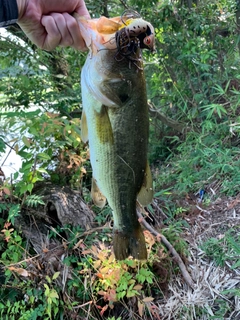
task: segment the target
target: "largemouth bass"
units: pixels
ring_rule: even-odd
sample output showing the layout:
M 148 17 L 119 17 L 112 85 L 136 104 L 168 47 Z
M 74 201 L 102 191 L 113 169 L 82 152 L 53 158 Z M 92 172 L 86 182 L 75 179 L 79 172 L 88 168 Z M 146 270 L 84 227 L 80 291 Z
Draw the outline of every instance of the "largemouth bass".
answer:
M 146 89 L 141 52 L 142 47 L 154 51 L 154 30 L 151 24 L 145 21 L 136 14 L 127 13 L 122 16 L 110 19 L 103 17 L 97 19 L 87 20 L 81 17 L 77 17 L 82 35 L 90 52 L 89 53 L 81 73 L 81 82 L 83 111 L 81 124 L 82 140 L 85 142 L 89 141 L 90 159 L 93 173 L 92 192 L 91 192 L 94 203 L 100 207 L 104 206 L 107 198 L 108 203 L 113 211 L 114 224 L 113 247 L 116 259 L 122 260 L 130 255 L 137 259 L 147 259 L 147 254 L 144 236 L 136 212 L 136 199 L 144 206 L 152 201 L 152 182 L 151 175 L 147 160 L 148 138 L 149 132 L 149 121 Z

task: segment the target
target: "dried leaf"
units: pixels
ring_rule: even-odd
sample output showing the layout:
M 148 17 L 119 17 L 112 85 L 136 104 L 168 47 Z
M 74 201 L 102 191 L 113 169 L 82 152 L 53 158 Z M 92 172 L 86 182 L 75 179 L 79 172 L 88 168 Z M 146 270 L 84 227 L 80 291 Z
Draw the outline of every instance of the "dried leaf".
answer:
M 108 305 L 105 305 L 102 309 L 100 313 L 101 316 L 103 316 L 104 312 L 108 309 Z
M 108 267 L 104 267 L 100 269 L 100 272 L 103 274 L 108 274 L 111 269 Z
M 28 277 L 29 275 L 28 271 L 22 268 L 8 267 L 9 270 L 13 272 L 15 272 L 20 275 L 24 277 Z
M 155 299 L 151 297 L 147 297 L 142 300 L 142 301 L 146 303 L 151 302 Z
M 138 312 L 141 318 L 142 316 L 143 318 L 144 304 L 139 301 L 138 302 Z
M 88 249 L 89 250 L 86 250 L 82 251 L 82 254 L 86 255 L 87 254 L 91 254 L 92 252 L 92 251 Z
M 150 251 L 153 245 L 154 245 L 156 241 L 155 238 L 149 231 L 145 230 L 144 233 L 146 242 L 149 246 Z
M 102 262 L 101 260 L 96 260 L 93 265 L 94 269 L 98 269 L 100 266 Z
M 5 187 L 4 186 L 3 191 L 6 195 L 11 195 L 11 190 L 9 188 Z
M 115 258 L 114 254 L 111 254 L 109 258 L 108 259 L 108 263 L 112 263 L 113 262 Z
M 75 245 L 73 248 L 74 250 L 80 247 L 80 245 L 83 241 L 83 239 L 80 239 Z
M 91 247 L 92 251 L 93 254 L 98 255 L 98 248 L 95 246 L 93 246 Z
M 5 222 L 4 227 L 6 229 L 10 228 L 8 227 L 11 226 L 11 222 Z
M 139 284 L 138 284 L 132 288 L 135 290 L 141 290 L 143 286 Z
M 101 251 L 100 253 L 99 251 L 98 257 L 101 261 L 105 261 L 107 257 L 107 252 L 105 251 Z

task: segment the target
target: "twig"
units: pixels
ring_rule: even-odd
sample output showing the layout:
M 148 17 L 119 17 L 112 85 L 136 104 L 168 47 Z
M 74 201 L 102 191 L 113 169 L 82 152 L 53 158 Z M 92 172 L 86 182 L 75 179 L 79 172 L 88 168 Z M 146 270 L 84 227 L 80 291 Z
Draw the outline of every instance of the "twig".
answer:
M 12 150 L 14 150 L 14 145 L 16 144 L 16 140 L 12 146 L 11 146 L 7 143 L 4 141 L 4 144 L 8 146 L 10 149 L 7 155 L 0 166 L 1 167 L 2 167 L 8 158 Z
M 182 273 L 183 277 L 188 285 L 193 289 L 194 289 L 195 285 L 192 279 L 183 262 L 181 258 L 177 252 L 167 239 L 161 234 L 158 232 L 151 226 L 146 222 L 142 215 L 140 211 L 145 211 L 143 207 L 140 207 L 140 205 L 138 205 L 137 212 L 138 218 L 139 216 L 140 221 L 144 226 L 144 227 L 157 237 L 157 240 L 162 242 L 172 254 L 180 269 Z
M 126 3 L 122 0 L 120 0 L 121 4 L 123 5 L 125 9 L 128 9 L 129 8 Z
M 202 212 L 209 214 L 210 214 L 210 212 L 206 210 L 203 209 L 197 205 L 196 204 L 196 208 Z
M 168 117 L 159 110 L 153 103 L 153 102 L 148 101 L 149 112 L 152 117 L 155 117 L 160 121 L 166 125 L 181 133 L 187 132 L 192 130 L 186 126 L 186 124 L 176 121 Z
M 90 304 L 90 306 L 93 302 L 94 301 L 89 301 L 81 305 L 73 306 L 73 309 L 81 308 L 85 306 Z

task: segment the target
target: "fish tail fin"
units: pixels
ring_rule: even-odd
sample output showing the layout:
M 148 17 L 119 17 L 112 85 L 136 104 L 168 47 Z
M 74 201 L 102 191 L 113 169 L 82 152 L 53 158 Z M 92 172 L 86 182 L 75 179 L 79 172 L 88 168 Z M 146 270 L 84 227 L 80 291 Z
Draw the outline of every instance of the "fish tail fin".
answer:
M 113 246 L 115 257 L 118 260 L 123 260 L 131 256 L 136 259 L 141 260 L 146 260 L 147 258 L 147 253 L 144 235 L 141 227 L 140 224 L 130 232 L 129 232 L 117 230 L 114 231 L 113 242 Z

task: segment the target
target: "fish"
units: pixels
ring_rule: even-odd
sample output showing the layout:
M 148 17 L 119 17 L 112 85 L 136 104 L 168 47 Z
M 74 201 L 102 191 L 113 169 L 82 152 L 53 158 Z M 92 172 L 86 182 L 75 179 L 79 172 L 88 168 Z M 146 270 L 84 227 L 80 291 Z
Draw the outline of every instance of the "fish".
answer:
M 153 195 L 152 178 L 147 158 L 149 130 L 149 121 L 146 86 L 143 68 L 142 49 L 155 50 L 154 29 L 150 23 L 144 20 L 136 13 L 127 12 L 121 16 L 112 18 L 101 17 L 97 19 L 88 19 L 75 15 L 82 35 L 89 52 L 81 72 L 82 113 L 81 126 L 81 137 L 83 142 L 89 143 L 90 159 L 92 170 L 92 185 L 91 194 L 93 201 L 98 207 L 103 208 L 107 201 L 113 213 L 113 250 L 116 260 L 123 260 L 131 256 L 137 260 L 147 260 L 147 251 L 143 231 L 137 216 L 136 207 L 137 200 L 143 206 L 151 203 Z

